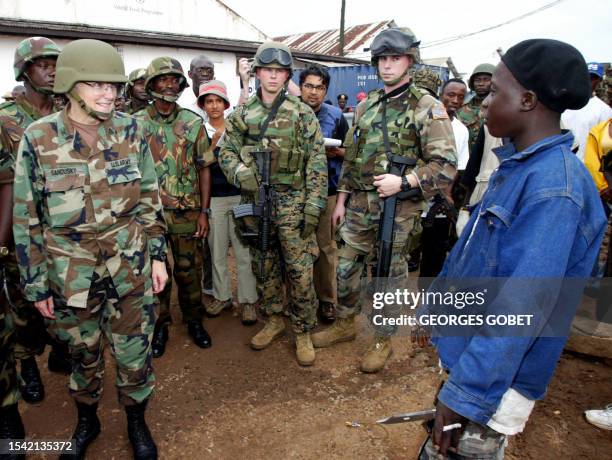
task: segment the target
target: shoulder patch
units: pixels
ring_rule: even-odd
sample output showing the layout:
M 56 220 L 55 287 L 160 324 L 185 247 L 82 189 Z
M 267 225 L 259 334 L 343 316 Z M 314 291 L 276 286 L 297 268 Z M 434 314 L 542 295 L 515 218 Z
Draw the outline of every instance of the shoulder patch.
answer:
M 435 104 L 431 109 L 431 111 L 433 119 L 448 119 L 449 117 L 447 112 L 445 108 L 442 104 Z

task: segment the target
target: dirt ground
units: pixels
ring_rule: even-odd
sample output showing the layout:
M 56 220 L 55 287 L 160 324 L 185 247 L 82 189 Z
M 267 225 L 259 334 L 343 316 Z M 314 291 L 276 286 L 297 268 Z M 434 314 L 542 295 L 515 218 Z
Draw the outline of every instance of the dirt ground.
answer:
M 381 428 L 371 422 L 394 413 L 430 408 L 437 383 L 437 361 L 433 351 L 413 351 L 407 338 L 395 339 L 394 353 L 386 369 L 378 375 L 365 375 L 358 370 L 358 359 L 367 342 L 363 334 L 353 343 L 346 343 L 318 352 L 315 365 L 304 369 L 296 363 L 290 334 L 262 352 L 251 351 L 248 345 L 251 336 L 262 326 L 245 327 L 228 311 L 218 318 L 207 319 L 205 323 L 213 338 L 213 348 L 202 351 L 193 345 L 179 319 L 172 327 L 166 355 L 154 361 L 158 383 L 147 417 L 163 459 L 342 459 L 346 458 L 393 459 L 414 458 L 424 435 L 422 427 L 414 422 Z M 545 400 L 538 403 L 524 433 L 511 439 L 506 459 L 589 459 L 610 458 L 612 435 L 588 424 L 583 417 L 583 410 L 612 403 L 612 366 L 566 353 L 562 358 Z M 47 398 L 38 406 L 20 404 L 29 439 L 68 438 L 73 430 L 76 412 L 66 390 L 67 377 L 47 372 L 45 355 L 39 360 L 47 392 Z M 116 398 L 112 360 L 109 355 L 105 391 L 100 406 L 102 433 L 89 449 L 89 459 L 131 459 L 125 419 Z M 359 429 L 347 426 L 351 421 L 361 422 Z

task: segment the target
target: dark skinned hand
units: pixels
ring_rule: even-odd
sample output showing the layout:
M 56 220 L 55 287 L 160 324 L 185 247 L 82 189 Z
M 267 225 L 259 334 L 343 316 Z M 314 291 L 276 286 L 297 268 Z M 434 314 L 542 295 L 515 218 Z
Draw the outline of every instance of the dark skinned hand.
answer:
M 459 440 L 469 420 L 465 417 L 453 411 L 438 400 L 436 407 L 436 414 L 432 438 L 434 448 L 443 456 L 446 457 L 448 452 L 456 452 Z M 454 424 L 459 422 L 463 427 L 456 429 L 444 432 L 442 427 Z

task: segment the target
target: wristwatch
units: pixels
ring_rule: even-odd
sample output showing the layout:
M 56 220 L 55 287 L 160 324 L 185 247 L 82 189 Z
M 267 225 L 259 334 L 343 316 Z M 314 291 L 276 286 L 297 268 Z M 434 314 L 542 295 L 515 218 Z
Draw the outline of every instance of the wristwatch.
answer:
M 9 250 L 8 247 L 4 246 L 0 246 L 0 257 L 3 257 L 8 255 L 9 254 Z
M 408 191 L 411 187 L 408 181 L 408 180 L 407 176 L 402 176 L 401 181 L 401 191 L 404 192 Z
M 211 209 L 209 208 L 201 208 L 201 211 L 199 211 L 203 214 L 210 215 L 211 211 Z

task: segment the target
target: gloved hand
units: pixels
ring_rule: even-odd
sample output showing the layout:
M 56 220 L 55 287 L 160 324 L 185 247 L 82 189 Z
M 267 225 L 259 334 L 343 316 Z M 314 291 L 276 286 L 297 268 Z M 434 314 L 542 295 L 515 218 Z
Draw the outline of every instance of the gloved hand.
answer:
M 258 190 L 258 183 L 256 178 L 254 174 L 251 169 L 245 166 L 241 166 L 241 169 L 237 172 L 236 177 L 238 180 L 241 190 L 254 193 Z
M 318 218 L 308 214 L 304 214 L 304 219 L 301 226 L 302 228 L 300 235 L 303 240 L 313 234 L 317 227 L 319 219 Z

